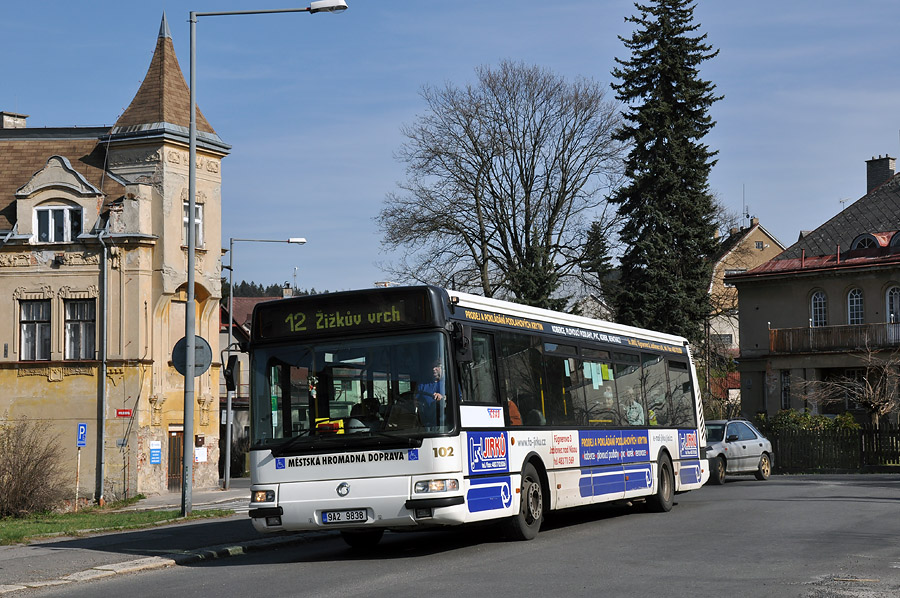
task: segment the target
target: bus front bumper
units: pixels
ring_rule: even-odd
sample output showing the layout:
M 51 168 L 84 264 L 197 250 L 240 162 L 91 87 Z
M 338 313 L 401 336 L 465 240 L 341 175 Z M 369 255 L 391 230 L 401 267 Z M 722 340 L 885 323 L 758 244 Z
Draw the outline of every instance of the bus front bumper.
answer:
M 337 480 L 296 483 L 261 484 L 251 487 L 251 493 L 258 491 L 273 491 L 275 500 L 268 503 L 252 503 L 249 515 L 255 528 L 261 532 L 292 531 L 334 529 L 341 530 L 371 528 L 409 528 L 418 526 L 457 525 L 466 522 L 467 512 L 464 496 L 459 492 L 449 495 L 418 495 L 411 497 L 411 477 L 390 477 L 385 478 Z

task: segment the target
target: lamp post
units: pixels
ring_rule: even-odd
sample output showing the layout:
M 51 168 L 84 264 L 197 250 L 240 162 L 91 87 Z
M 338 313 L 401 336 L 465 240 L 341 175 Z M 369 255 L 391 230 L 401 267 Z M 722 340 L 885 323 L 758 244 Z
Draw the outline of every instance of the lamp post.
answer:
M 185 324 L 186 354 L 184 393 L 182 503 L 181 514 L 185 516 L 191 514 L 191 487 L 193 470 L 194 400 L 195 344 L 195 314 L 194 310 L 195 292 L 194 286 L 195 242 L 196 150 L 196 26 L 198 17 L 305 12 L 312 14 L 320 12 L 338 12 L 348 9 L 345 0 L 319 0 L 311 2 L 307 8 L 241 11 L 201 12 L 190 11 L 189 15 L 190 31 L 190 58 L 189 81 L 190 109 L 189 144 L 188 224 L 187 289 Z
M 228 267 L 229 273 L 228 338 L 227 353 L 230 361 L 234 342 L 233 331 L 234 314 L 233 309 L 234 288 L 233 283 L 234 261 L 234 242 L 283 243 L 302 245 L 306 243 L 306 239 L 301 237 L 293 237 L 286 240 L 230 238 L 229 249 L 229 263 Z M 228 389 L 227 393 L 226 408 L 226 431 L 224 481 L 223 488 L 226 490 L 230 488 L 230 471 L 232 436 L 232 404 L 235 391 Z

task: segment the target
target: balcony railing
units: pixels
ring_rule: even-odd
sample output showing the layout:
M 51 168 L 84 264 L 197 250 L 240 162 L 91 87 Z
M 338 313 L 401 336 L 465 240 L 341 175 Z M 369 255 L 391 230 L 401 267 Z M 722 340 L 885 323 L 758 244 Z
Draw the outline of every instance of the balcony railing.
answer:
M 900 347 L 900 323 L 875 323 L 875 324 L 775 329 L 769 329 L 769 347 L 771 353 L 802 353 L 832 351 L 856 351 Z

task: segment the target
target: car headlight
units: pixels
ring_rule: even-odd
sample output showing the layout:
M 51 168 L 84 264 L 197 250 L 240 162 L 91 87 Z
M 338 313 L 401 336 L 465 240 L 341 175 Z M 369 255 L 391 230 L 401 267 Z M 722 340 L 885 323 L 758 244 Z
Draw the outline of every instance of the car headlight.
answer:
M 415 493 L 432 493 L 453 491 L 457 491 L 459 488 L 459 482 L 455 479 L 434 479 L 432 480 L 422 480 L 415 483 L 414 490 Z

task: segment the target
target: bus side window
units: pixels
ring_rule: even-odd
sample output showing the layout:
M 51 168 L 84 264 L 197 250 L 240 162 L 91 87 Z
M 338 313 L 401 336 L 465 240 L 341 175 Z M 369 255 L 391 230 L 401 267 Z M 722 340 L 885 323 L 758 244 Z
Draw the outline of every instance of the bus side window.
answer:
M 618 363 L 614 364 L 618 400 L 622 425 L 633 426 L 647 426 L 646 408 L 643 397 L 641 380 L 642 374 L 639 356 L 628 353 L 613 353 L 612 357 Z
M 574 383 L 573 378 L 580 374 L 574 366 L 575 360 L 573 356 L 577 354 L 576 347 L 568 345 L 561 345 L 554 343 L 544 343 L 544 353 L 543 357 L 544 373 L 543 383 L 544 413 L 549 414 L 549 423 L 556 426 L 576 424 L 576 411 L 583 407 L 584 402 L 577 388 L 573 390 Z
M 670 417 L 669 396 L 666 377 L 666 364 L 661 355 L 641 353 L 642 365 L 642 384 L 648 410 L 648 426 L 668 427 L 670 423 Z
M 695 416 L 693 390 L 687 364 L 682 362 L 669 361 L 668 365 L 672 407 L 672 420 L 669 425 L 673 427 L 690 428 L 695 426 Z
M 502 395 L 506 401 L 514 403 L 524 426 L 542 426 L 548 424 L 541 395 L 541 381 L 542 361 L 538 345 L 539 341 L 536 337 L 509 332 L 502 332 L 498 335 L 503 354 L 499 356 L 500 372 L 500 388 Z
M 478 403 L 499 404 L 499 400 L 492 335 L 482 332 L 472 331 L 472 343 L 473 361 L 460 364 L 461 388 L 462 393 L 461 402 Z
M 620 425 L 619 411 L 616 398 L 616 392 L 613 367 L 611 363 L 597 360 L 585 359 L 582 364 L 584 385 L 583 387 L 586 401 L 585 418 L 583 425 L 595 427 L 608 427 Z

